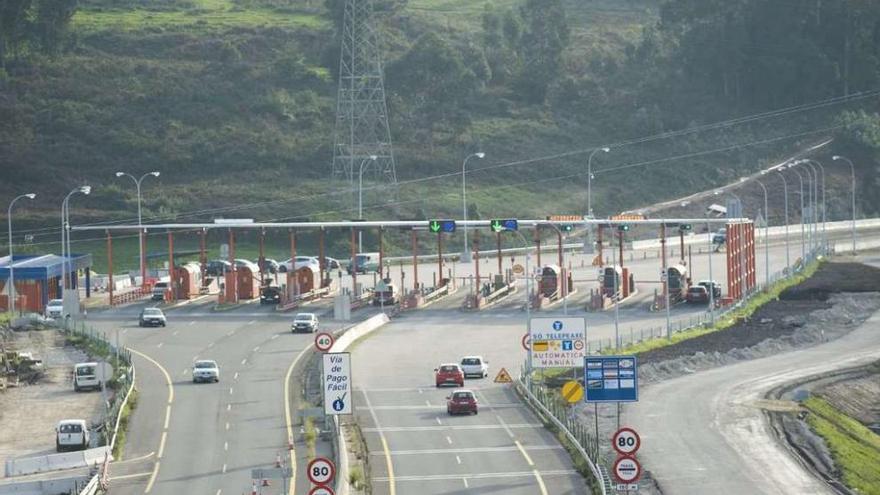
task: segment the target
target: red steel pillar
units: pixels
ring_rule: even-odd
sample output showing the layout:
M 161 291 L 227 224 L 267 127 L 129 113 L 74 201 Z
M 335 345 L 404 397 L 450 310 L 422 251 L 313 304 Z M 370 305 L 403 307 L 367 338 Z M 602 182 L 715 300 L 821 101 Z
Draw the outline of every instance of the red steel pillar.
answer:
M 204 281 L 206 274 L 207 255 L 206 250 L 206 233 L 207 229 L 202 228 L 200 232 L 200 250 L 199 259 L 201 276 L 201 280 Z
M 418 291 L 418 273 L 417 244 L 417 236 L 415 230 L 411 230 L 411 238 L 413 261 L 413 275 L 414 291 Z
M 604 265 L 603 243 L 603 239 L 604 225 L 597 225 L 597 246 L 599 262 L 599 267 L 603 267 Z
M 169 266 L 169 301 L 172 301 L 176 299 L 176 293 L 175 289 L 176 283 L 176 276 L 174 264 L 173 232 L 169 229 L 168 234 L 168 244 Z
M 109 229 L 107 231 L 106 229 L 107 241 L 108 274 L 109 302 L 111 306 L 114 304 L 114 298 L 113 293 L 114 289 L 113 278 L 113 272 L 112 249 L 112 240 L 111 235 Z
M 265 228 L 262 228 L 259 235 L 259 263 L 260 283 L 261 287 L 265 285 L 264 276 L 265 257 L 264 254 Z
M 324 240 L 325 231 L 322 226 L 319 230 L 319 265 L 320 287 L 325 287 L 325 281 L 326 259 L 324 250 L 325 250 L 324 244 L 325 238 Z
M 235 264 L 235 237 L 234 230 L 230 228 L 228 232 L 229 240 L 229 247 L 228 260 L 231 266 L 226 275 L 226 294 L 225 303 L 236 303 L 238 299 L 237 296 L 237 272 Z

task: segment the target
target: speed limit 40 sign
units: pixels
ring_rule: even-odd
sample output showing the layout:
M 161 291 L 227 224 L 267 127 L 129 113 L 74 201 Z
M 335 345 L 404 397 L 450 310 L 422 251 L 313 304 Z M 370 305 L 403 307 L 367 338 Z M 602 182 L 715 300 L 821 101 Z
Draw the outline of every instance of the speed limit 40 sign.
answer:
M 624 427 L 615 432 L 612 438 L 613 447 L 620 455 L 633 455 L 640 449 L 640 437 L 634 429 L 628 427 Z
M 328 333 L 318 333 L 315 338 L 315 345 L 318 350 L 322 352 L 328 351 L 332 348 L 334 341 L 333 336 Z
M 327 485 L 335 478 L 335 466 L 331 460 L 319 456 L 310 462 L 307 467 L 307 475 L 309 480 L 316 485 Z

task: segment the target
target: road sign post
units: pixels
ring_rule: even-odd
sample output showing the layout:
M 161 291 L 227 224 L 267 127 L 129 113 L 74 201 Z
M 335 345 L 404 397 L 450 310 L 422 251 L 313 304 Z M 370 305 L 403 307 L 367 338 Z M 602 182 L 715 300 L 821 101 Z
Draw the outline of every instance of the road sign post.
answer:
M 318 333 L 315 338 L 315 346 L 318 351 L 322 352 L 326 352 L 330 350 L 334 342 L 334 339 L 332 335 L 328 333 Z
M 574 368 L 582 365 L 585 356 L 586 328 L 586 319 L 581 317 L 537 317 L 531 318 L 529 327 L 530 347 L 530 355 L 533 367 L 537 368 L 560 367 Z
M 621 455 L 633 455 L 640 449 L 640 437 L 634 429 L 628 427 L 624 427 L 617 430 L 612 437 L 612 447 Z
M 335 476 L 335 464 L 330 460 L 323 457 L 319 457 L 312 460 L 307 466 L 307 474 L 309 481 L 316 485 L 325 486 L 332 482 Z
M 640 478 L 641 472 L 641 467 L 638 461 L 634 457 L 622 456 L 615 461 L 612 470 L 616 479 L 620 482 L 628 484 L 636 482 Z
M 324 353 L 323 358 L 322 384 L 325 415 L 343 415 L 352 414 L 352 400 L 351 396 L 352 388 L 350 353 Z
M 636 356 L 589 356 L 584 359 L 584 381 L 586 389 L 586 402 L 638 402 L 638 369 Z

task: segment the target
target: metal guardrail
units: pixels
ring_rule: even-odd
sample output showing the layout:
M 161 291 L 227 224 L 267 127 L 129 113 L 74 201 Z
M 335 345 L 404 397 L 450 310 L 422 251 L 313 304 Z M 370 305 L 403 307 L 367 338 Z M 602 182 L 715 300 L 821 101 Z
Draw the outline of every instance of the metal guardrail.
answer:
M 515 383 L 526 399 L 528 405 L 535 407 L 541 414 L 549 419 L 567 438 L 587 463 L 595 479 L 599 485 L 601 495 L 607 495 L 610 484 L 610 479 L 605 471 L 593 460 L 598 459 L 595 437 L 589 433 L 583 424 L 559 409 L 558 403 L 549 398 L 544 388 L 533 383 L 529 378 L 527 373 L 521 372 Z
M 426 303 L 441 296 L 448 294 L 450 286 L 451 285 L 447 284 L 430 292 L 424 295 L 424 302 Z

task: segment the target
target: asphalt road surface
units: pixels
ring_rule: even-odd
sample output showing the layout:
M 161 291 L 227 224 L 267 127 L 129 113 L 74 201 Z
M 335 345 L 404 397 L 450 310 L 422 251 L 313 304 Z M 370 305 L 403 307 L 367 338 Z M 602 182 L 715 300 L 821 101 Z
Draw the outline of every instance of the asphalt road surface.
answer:
M 662 382 L 642 389 L 639 403 L 627 407 L 624 416 L 626 422 L 641 431 L 642 445 L 639 456 L 666 494 L 736 493 L 763 494 L 807 494 L 834 493 L 827 485 L 793 458 L 776 440 L 757 402 L 772 388 L 803 377 L 828 373 L 833 370 L 864 364 L 880 358 L 880 312 L 847 335 L 837 340 L 803 350 L 736 364 Z

